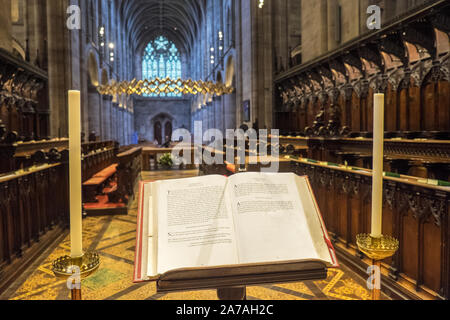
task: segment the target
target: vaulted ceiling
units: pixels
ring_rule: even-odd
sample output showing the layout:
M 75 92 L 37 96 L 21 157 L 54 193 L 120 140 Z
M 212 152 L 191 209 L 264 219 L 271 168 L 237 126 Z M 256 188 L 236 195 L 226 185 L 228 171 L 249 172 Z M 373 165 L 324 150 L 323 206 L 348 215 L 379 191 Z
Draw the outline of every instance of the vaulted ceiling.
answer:
M 137 48 L 142 47 L 159 35 L 164 35 L 170 40 L 174 42 L 180 49 L 186 53 L 190 52 L 203 20 L 205 16 L 206 0 L 120 0 L 119 5 L 119 11 L 127 23 L 129 34 L 133 43 L 137 44 Z

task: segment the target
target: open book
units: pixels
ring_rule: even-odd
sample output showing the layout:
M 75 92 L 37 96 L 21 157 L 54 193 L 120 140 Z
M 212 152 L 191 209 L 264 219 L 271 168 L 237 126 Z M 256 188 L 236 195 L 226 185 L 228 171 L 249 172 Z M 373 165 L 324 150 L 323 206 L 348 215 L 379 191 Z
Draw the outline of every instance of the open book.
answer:
M 239 173 L 228 178 L 217 175 L 175 180 L 141 183 L 136 253 L 135 281 L 190 281 L 190 285 L 180 286 L 191 289 L 199 288 L 192 281 L 196 279 L 217 279 L 225 277 L 240 277 L 244 279 L 268 273 L 275 277 L 281 273 L 294 273 L 307 270 L 312 272 L 310 276 L 314 277 L 314 270 L 321 270 L 321 275 L 329 267 L 338 267 L 337 259 L 311 189 L 308 179 L 291 173 Z M 253 279 L 252 283 L 262 283 Z

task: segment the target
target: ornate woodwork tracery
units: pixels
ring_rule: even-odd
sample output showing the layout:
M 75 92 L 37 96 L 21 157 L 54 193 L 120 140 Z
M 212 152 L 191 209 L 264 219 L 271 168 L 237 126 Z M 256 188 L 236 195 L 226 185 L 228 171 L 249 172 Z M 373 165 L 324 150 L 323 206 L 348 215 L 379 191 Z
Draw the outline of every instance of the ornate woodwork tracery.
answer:
M 48 99 L 48 93 L 45 89 L 48 83 L 47 74 L 23 61 L 21 61 L 0 49 L 0 118 L 6 131 L 11 132 L 16 132 L 18 140 L 33 140 L 37 137 L 44 138 L 48 137 L 48 116 L 49 112 Z
M 388 95 L 391 103 L 398 105 L 406 101 L 405 109 L 410 110 L 409 100 L 400 100 L 399 92 L 412 88 L 421 88 L 431 82 L 449 81 L 450 75 L 450 52 L 448 24 L 450 17 L 449 4 L 441 4 L 440 8 L 433 8 L 425 12 L 418 12 L 416 17 L 412 16 L 396 25 L 392 25 L 371 37 L 367 37 L 330 53 L 321 60 L 298 66 L 278 76 L 276 83 L 282 98 L 277 101 L 276 112 L 294 112 L 307 101 L 319 101 L 313 108 L 314 117 L 299 121 L 308 125 L 297 130 L 307 135 L 333 136 L 351 132 L 370 131 L 370 110 L 366 112 L 368 94 L 374 92 L 382 92 Z M 312 120 L 324 116 L 326 123 L 334 111 L 330 104 L 338 103 L 341 111 L 341 118 L 339 122 L 350 127 L 349 130 L 335 130 L 332 135 L 328 130 L 318 130 Z M 391 125 L 393 132 L 427 130 L 421 120 L 413 119 L 404 125 L 400 121 Z M 419 97 L 414 102 L 422 105 L 414 107 L 425 109 L 421 111 L 411 109 L 411 118 L 419 113 L 426 114 L 430 104 L 423 102 L 423 98 Z M 354 109 L 349 112 L 344 104 L 350 104 Z M 397 113 L 394 118 L 406 116 Z M 325 98 L 324 92 L 328 93 L 329 98 Z M 438 127 L 432 131 L 443 130 Z M 418 123 L 412 124 L 412 120 Z M 450 128 L 444 129 L 450 132 Z M 403 112 L 394 110 L 392 112 Z M 282 125 L 277 125 L 282 129 Z

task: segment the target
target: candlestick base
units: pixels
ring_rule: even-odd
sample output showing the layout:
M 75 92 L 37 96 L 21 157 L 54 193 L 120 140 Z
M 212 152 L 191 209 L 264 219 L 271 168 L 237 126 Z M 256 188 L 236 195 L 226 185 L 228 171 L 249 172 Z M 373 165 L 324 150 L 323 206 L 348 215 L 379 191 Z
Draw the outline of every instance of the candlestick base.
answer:
M 87 252 L 82 256 L 77 258 L 73 258 L 69 256 L 60 257 L 53 262 L 53 268 L 52 270 L 56 277 L 61 278 L 67 279 L 74 275 L 73 269 L 71 267 L 75 266 L 79 267 L 81 280 L 85 278 L 96 272 L 100 264 L 100 259 L 99 255 L 95 252 Z
M 364 253 L 366 256 L 372 260 L 372 265 L 378 268 L 379 272 L 375 272 L 376 279 L 376 283 L 380 284 L 378 287 L 374 286 L 371 290 L 371 294 L 372 300 L 381 300 L 381 260 L 392 257 L 396 253 L 399 248 L 399 241 L 393 237 L 387 236 L 381 236 L 380 238 L 376 238 L 368 234 L 358 234 L 357 237 L 357 245 L 360 251 Z

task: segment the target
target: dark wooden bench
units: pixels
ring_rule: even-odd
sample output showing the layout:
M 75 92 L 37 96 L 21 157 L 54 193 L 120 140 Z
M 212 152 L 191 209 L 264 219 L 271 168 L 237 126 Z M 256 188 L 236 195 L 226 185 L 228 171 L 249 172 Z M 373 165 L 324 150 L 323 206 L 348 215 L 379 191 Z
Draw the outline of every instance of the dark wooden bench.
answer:
M 113 164 L 99 172 L 92 177 L 90 179 L 83 183 L 83 195 L 85 203 L 93 203 L 97 202 L 96 196 L 103 194 L 103 190 L 107 185 L 107 183 L 111 181 L 117 171 L 117 164 Z

